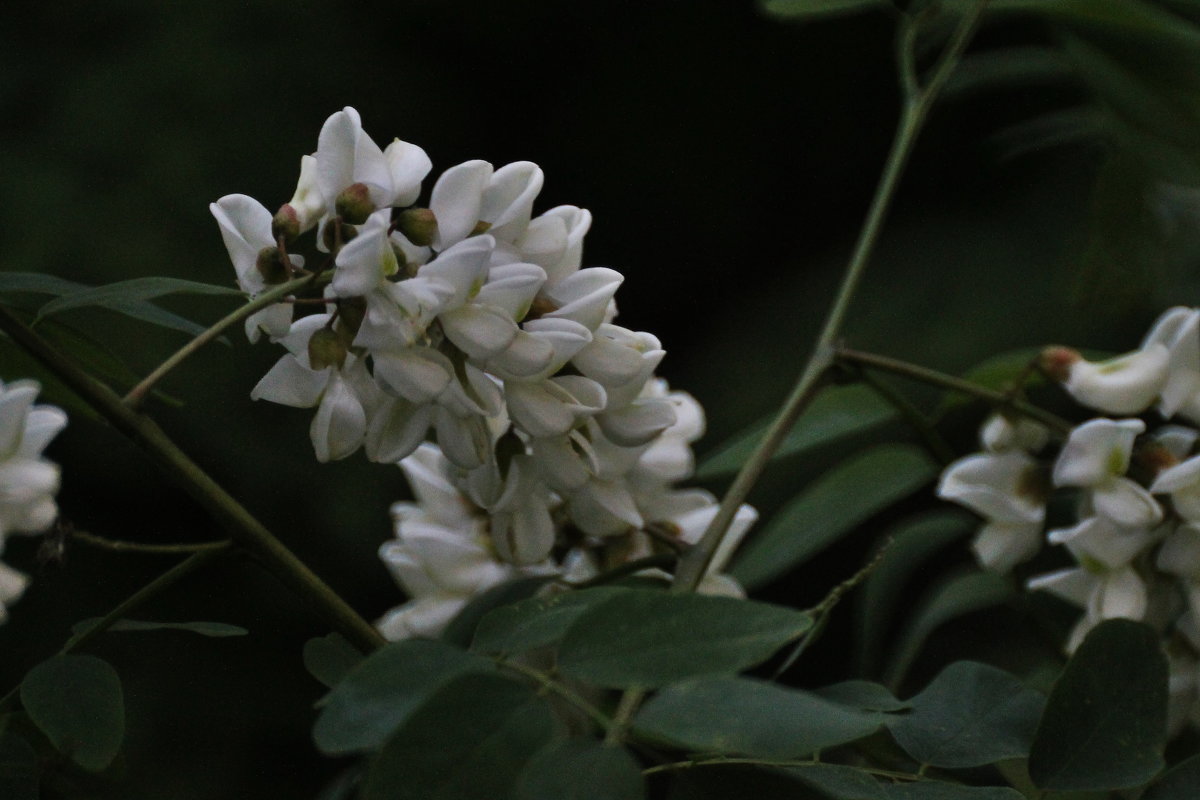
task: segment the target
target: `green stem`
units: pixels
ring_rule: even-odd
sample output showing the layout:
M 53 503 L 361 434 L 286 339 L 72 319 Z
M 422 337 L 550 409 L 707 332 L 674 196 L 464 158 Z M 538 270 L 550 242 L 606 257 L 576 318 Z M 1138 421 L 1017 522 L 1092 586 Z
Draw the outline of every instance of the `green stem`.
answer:
M 676 591 L 692 591 L 698 586 L 737 512 L 778 448 L 819 387 L 826 372 L 835 362 L 834 350 L 847 312 L 878 239 L 904 170 L 931 108 L 977 28 L 988 0 L 981 0 L 960 22 L 949 44 L 934 68 L 929 84 L 921 89 L 914 81 L 901 80 L 906 89 L 901 115 L 885 166 L 835 299 L 804 369 L 781 410 L 756 449 L 743 465 L 722 500 L 719 509 L 700 540 L 681 560 L 672 589 Z M 899 35 L 911 37 L 910 24 L 902 28 Z M 898 67 L 903 73 L 911 67 L 902 59 Z
M 944 465 L 948 464 L 954 460 L 955 452 L 921 410 L 888 383 L 865 371 L 860 370 L 858 377 L 877 394 L 897 410 L 915 431 L 931 455 Z
M 173 555 L 204 552 L 212 550 L 221 550 L 231 545 L 231 540 L 196 543 L 164 544 L 154 544 L 110 539 L 83 531 L 74 530 L 70 534 L 70 539 L 90 546 L 115 552 L 126 552 L 153 555 Z
M 217 338 L 227 329 L 243 321 L 255 313 L 281 300 L 288 295 L 314 283 L 318 274 L 311 274 L 281 284 L 262 294 L 229 314 L 191 340 L 168 358 L 128 392 L 122 401 L 131 408 L 137 408 L 157 382 L 186 359 L 205 345 Z
M 590 718 L 602 729 L 606 731 L 612 727 L 613 721 L 592 704 L 568 687 L 539 670 L 511 661 L 500 660 L 496 662 L 502 667 L 512 670 L 535 681 L 544 689 L 556 694 L 584 713 Z
M 617 746 L 623 742 L 638 707 L 646 694 L 645 690 L 637 689 L 629 689 L 624 692 L 620 699 L 611 724 L 604 739 L 604 744 L 610 746 Z
M 63 655 L 77 650 L 110 628 L 119 620 L 186 576 L 198 570 L 228 552 L 232 548 L 228 542 L 194 553 L 135 592 L 83 632 L 68 639 L 58 654 Z M 20 688 L 19 684 L 0 699 L 0 712 L 9 709 L 16 700 Z
M 885 356 L 839 347 L 836 351 L 836 358 L 843 363 L 882 370 L 924 383 L 979 398 L 999 408 L 1007 408 L 1041 423 L 1063 435 L 1069 434 L 1073 426 L 1067 420 L 1007 393 L 993 390 L 975 383 L 922 366 Z
M 827 763 L 816 760 L 774 760 L 750 758 L 710 758 L 667 763 L 646 768 L 641 772 L 646 776 L 658 773 L 710 766 L 742 765 L 785 768 L 796 767 L 821 766 Z M 868 767 L 854 767 L 859 770 L 870 774 L 895 780 L 913 781 L 924 780 L 922 776 L 912 774 Z
M 371 652 L 386 643 L 374 627 L 360 616 L 237 501 L 194 462 L 149 418 L 129 408 L 115 392 L 89 375 L 26 326 L 6 309 L 0 307 L 0 328 L 44 365 L 75 393 L 148 454 L 167 476 L 184 490 L 219 523 L 229 531 L 234 542 L 254 556 L 287 586 L 301 597 L 335 629 L 362 651 Z

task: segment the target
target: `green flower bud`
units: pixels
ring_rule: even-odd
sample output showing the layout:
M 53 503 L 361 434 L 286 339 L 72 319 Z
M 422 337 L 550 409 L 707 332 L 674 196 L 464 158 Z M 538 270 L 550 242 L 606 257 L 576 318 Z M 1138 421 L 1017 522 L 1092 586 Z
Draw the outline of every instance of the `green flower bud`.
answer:
M 350 298 L 340 298 L 337 303 L 338 315 L 335 330 L 344 346 L 349 349 L 360 328 L 366 313 L 366 299 L 362 297 L 352 297 Z
M 289 204 L 283 204 L 272 220 L 272 237 L 277 240 L 282 237 L 288 242 L 293 241 L 300 234 L 300 224 L 298 216 L 294 208 Z
M 278 247 L 266 247 L 259 251 L 256 262 L 256 267 L 266 284 L 279 284 L 285 282 L 290 277 L 290 268 L 285 265 L 283 255 Z
M 436 238 L 438 228 L 435 214 L 428 208 L 409 208 L 399 213 L 394 220 L 394 227 L 417 246 L 430 246 Z
M 352 224 L 363 224 L 376 208 L 370 198 L 368 187 L 362 183 L 355 183 L 343 190 L 337 197 L 335 201 L 335 212 L 346 222 Z
M 340 227 L 341 233 L 341 239 L 340 244 L 337 240 L 337 235 L 338 225 L 336 220 L 330 219 L 324 226 L 321 231 L 321 236 L 324 247 L 330 252 L 335 252 L 340 246 L 345 244 L 357 236 L 357 229 L 352 225 L 343 223 Z
M 337 332 L 328 328 L 323 328 L 316 331 L 311 337 L 308 344 L 308 352 L 310 367 L 315 370 L 320 370 L 330 366 L 335 366 L 339 368 L 343 365 L 348 351 Z

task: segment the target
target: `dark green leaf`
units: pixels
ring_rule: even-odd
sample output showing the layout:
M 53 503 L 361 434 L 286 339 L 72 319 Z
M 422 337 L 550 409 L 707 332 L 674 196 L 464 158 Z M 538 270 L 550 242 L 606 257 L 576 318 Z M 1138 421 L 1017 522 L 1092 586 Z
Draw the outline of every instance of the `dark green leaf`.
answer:
M 323 708 L 314 726 L 314 739 L 321 752 L 332 755 L 375 749 L 428 698 L 448 682 L 465 673 L 494 671 L 492 662 L 438 641 L 408 640 L 387 645 L 363 660 L 346 674 L 325 699 Z
M 364 769 L 357 765 L 344 771 L 322 789 L 316 800 L 353 800 L 357 795 L 358 788 L 361 784 Z
M 713 765 L 688 769 L 672 774 L 668 800 L 826 800 L 828 796 L 796 780 L 793 774 L 796 770 L 769 769 L 731 765 L 717 763 Z M 880 800 L 876 796 L 852 800 Z
M 0 272 L 0 294 L 19 293 L 49 294 L 61 296 L 89 289 L 87 285 L 71 281 L 52 275 L 41 273 L 9 272 Z
M 847 766 L 821 764 L 790 769 L 786 772 L 797 780 L 819 792 L 821 796 L 833 800 L 887 800 L 884 791 L 877 780 L 867 772 Z
M 578 591 L 567 592 L 549 597 L 532 598 L 494 610 L 486 615 L 479 624 L 471 649 L 482 653 L 518 653 L 558 642 L 578 617 L 592 605 L 630 590 L 612 586 L 602 586 Z
M 364 659 L 363 655 L 338 633 L 331 633 L 324 636 L 310 639 L 303 646 L 302 659 L 306 670 L 317 680 L 328 687 L 333 688 L 358 664 Z
M 815 690 L 817 694 L 825 699 L 838 704 L 865 711 L 891 712 L 903 710 L 911 707 L 910 702 L 897 699 L 886 687 L 872 682 L 857 680 L 852 680 L 838 683 Z
M 1170 769 L 1164 774 L 1146 791 L 1140 800 L 1195 800 L 1200 789 L 1200 755 L 1195 755 Z
M 900 782 L 886 786 L 887 800 L 1024 800 L 1023 795 L 1009 787 L 977 787 L 931 780 L 910 782 Z
M 577 618 L 560 646 L 558 665 L 563 674 L 610 688 L 653 688 L 694 677 L 735 672 L 760 663 L 785 644 L 811 628 L 812 620 L 807 614 L 782 607 L 725 597 L 667 593 L 653 590 L 627 590 L 590 608 Z
M 912 445 L 888 444 L 873 447 L 838 465 L 809 485 L 770 519 L 766 526 L 754 536 L 734 563 L 732 573 L 746 588 L 757 588 L 787 573 L 875 514 L 916 491 L 936 475 L 937 467 L 925 452 Z
M 623 748 L 606 746 L 594 739 L 571 739 L 551 744 L 541 751 L 525 766 L 518 779 L 515 794 L 516 800 L 640 800 L 645 797 L 644 782 L 639 765 Z
M 885 714 L 862 711 L 837 704 L 814 694 L 747 678 L 728 677 L 704 680 L 668 687 L 649 701 L 635 718 L 634 727 L 639 734 L 666 741 L 689 751 L 727 755 L 741 755 L 767 759 L 789 759 L 802 757 L 824 748 L 844 744 L 870 735 L 881 728 Z
M 1070 60 L 1057 50 L 1040 46 L 1011 46 L 967 55 L 958 64 L 944 90 L 945 95 L 962 96 L 999 88 L 1024 89 L 1035 85 L 1068 83 L 1076 79 Z
M 1137 787 L 1152 779 L 1164 766 L 1162 754 L 1166 733 L 1168 665 L 1157 632 L 1147 625 L 1122 619 L 1104 621 L 1088 634 L 1053 687 L 1029 757 L 1029 774 L 1038 787 L 1047 790 L 1108 790 Z
M 39 319 L 72 309 L 86 307 L 99 307 L 119 309 L 135 303 L 173 294 L 193 294 L 231 296 L 244 298 L 244 292 L 232 287 L 207 284 L 183 279 L 163 277 L 143 277 L 84 289 L 67 294 L 44 305 L 38 312 Z
M 40 765 L 38 757 L 32 746 L 22 738 L 8 733 L 0 733 L 0 796 L 6 800 L 39 800 Z
M 949 665 L 919 694 L 911 699 L 912 710 L 907 714 L 890 719 L 888 726 L 895 739 L 908 754 L 920 763 L 943 768 L 966 768 L 980 766 L 1011 758 L 1023 758 L 1027 756 L 1045 701 L 1041 694 L 1025 687 L 1018 679 L 1003 671 L 984 664 L 962 661 Z
M 96 657 L 84 655 L 58 655 L 34 667 L 25 677 L 20 686 L 21 703 L 27 714 L 59 752 L 86 770 L 97 772 L 107 767 L 119 752 L 124 734 L 124 709 L 121 682 L 115 670 L 106 662 Z
M 887 684 L 896 686 L 907 672 L 930 634 L 944 623 L 956 618 L 1004 603 L 1013 595 L 1013 589 L 1003 577 L 991 572 L 971 571 L 950 576 L 930 590 L 900 635 L 887 671 Z
M 492 610 L 504 606 L 532 597 L 538 590 L 551 580 L 554 576 L 533 576 L 504 582 L 472 598 L 447 626 L 440 637 L 443 642 L 467 649 L 471 644 L 481 620 Z
M 886 0 L 765 0 L 763 7 L 764 11 L 769 14 L 794 20 L 814 19 L 859 12 L 868 10 L 889 8 Z
M 858 671 L 865 673 L 873 668 L 891 629 L 894 612 L 900 607 L 902 594 L 912 576 L 927 559 L 952 542 L 964 537 L 979 525 L 974 517 L 954 510 L 943 509 L 905 520 L 890 528 L 883 538 L 890 541 L 887 551 L 863 584 L 856 610 L 858 625 Z
M 863 431 L 896 418 L 896 409 L 873 390 L 862 384 L 828 388 L 817 396 L 803 414 L 780 446 L 774 458 L 778 459 L 794 455 L 856 432 Z M 736 472 L 758 445 L 774 417 L 772 415 L 754 424 L 712 450 L 699 464 L 696 473 L 697 479 L 711 479 Z
M 1106 34 L 1147 46 L 1164 48 L 1194 55 L 1200 47 L 1200 32 L 1181 18 L 1142 0 L 993 0 L 989 4 L 987 14 L 1034 13 L 1082 32 Z M 962 5 L 964 0 L 955 0 L 956 4 Z
M 110 632 L 171 630 L 185 631 L 209 637 L 217 638 L 248 635 L 248 631 L 242 627 L 225 623 L 200 621 L 194 622 L 158 622 L 121 619 L 106 629 Z M 100 621 L 100 618 L 90 618 L 79 622 L 72 626 L 73 637 L 77 637 L 85 633 Z
M 462 673 L 425 699 L 387 740 L 369 768 L 361 795 L 364 800 L 493 800 L 510 796 L 524 764 L 554 736 L 556 724 L 547 705 L 524 685 L 494 675 Z

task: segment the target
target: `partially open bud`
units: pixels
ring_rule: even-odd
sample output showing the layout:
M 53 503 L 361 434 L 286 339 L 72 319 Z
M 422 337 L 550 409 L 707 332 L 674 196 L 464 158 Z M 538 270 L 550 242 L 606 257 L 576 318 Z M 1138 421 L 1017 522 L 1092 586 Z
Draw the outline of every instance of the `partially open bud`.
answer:
M 256 261 L 256 267 L 266 284 L 279 284 L 287 281 L 290 276 L 290 269 L 284 262 L 283 254 L 278 247 L 266 247 L 259 251 Z
M 363 224 L 376 209 L 371 199 L 368 187 L 362 183 L 355 183 L 343 190 L 337 197 L 335 201 L 335 211 L 346 223 L 355 224 Z
M 300 235 L 301 228 L 300 221 L 295 209 L 289 204 L 284 204 L 275 215 L 272 220 L 272 236 L 276 241 L 281 237 L 290 242 Z
M 341 367 L 345 360 L 348 350 L 337 332 L 328 328 L 322 328 L 313 333 L 308 344 L 308 354 L 310 367 L 315 370 L 321 370 L 330 366 Z
M 398 213 L 394 220 L 394 227 L 414 244 L 421 247 L 433 245 L 438 231 L 436 217 L 430 209 L 424 208 L 409 208 Z
M 347 223 L 340 224 L 340 243 L 338 239 L 339 226 L 336 219 L 330 219 L 321 230 L 321 238 L 324 248 L 330 252 L 334 252 L 357 236 L 357 228 Z
M 1059 382 L 1065 382 L 1069 379 L 1071 367 L 1082 359 L 1081 353 L 1071 348 L 1060 346 L 1046 347 L 1039 357 L 1039 368 L 1052 379 Z

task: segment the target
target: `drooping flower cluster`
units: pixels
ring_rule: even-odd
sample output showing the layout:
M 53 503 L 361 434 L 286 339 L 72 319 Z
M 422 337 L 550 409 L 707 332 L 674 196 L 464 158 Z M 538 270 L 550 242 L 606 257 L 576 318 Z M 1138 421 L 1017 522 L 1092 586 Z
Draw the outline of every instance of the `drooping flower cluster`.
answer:
M 1076 562 L 1074 567 L 1028 578 L 1029 589 L 1047 591 L 1085 610 L 1066 646 L 1072 652 L 1091 628 L 1104 619 L 1121 617 L 1148 622 L 1163 631 L 1171 664 L 1171 724 L 1174 731 L 1187 722 L 1200 726 L 1200 451 L 1200 370 L 1200 309 L 1177 307 L 1161 315 L 1137 351 L 1103 362 L 1088 362 L 1075 350 L 1056 346 L 1043 352 L 1039 365 L 1082 406 L 1109 416 L 1090 419 L 1071 429 L 1056 452 L 1047 448 L 1051 434 L 1037 423 L 995 415 L 986 422 L 981 436 L 985 452 L 955 461 L 942 475 L 938 494 L 970 508 L 986 520 L 972 546 L 983 567 L 1006 572 L 1040 551 L 1048 498 L 1056 488 L 1077 492 L 1076 520 L 1045 533 L 1047 543 L 1063 546 Z
M 532 216 L 544 175 L 534 163 L 518 162 L 496 169 L 485 161 L 469 161 L 444 171 L 433 183 L 426 207 L 416 205 L 432 163 L 420 147 L 397 140 L 382 149 L 364 132 L 357 111 L 348 107 L 325 121 L 315 154 L 303 157 L 296 195 L 275 214 L 245 195 L 229 195 L 211 205 L 243 289 L 252 297 L 304 273 L 305 260 L 293 252 L 301 234 L 312 230 L 324 263 L 313 281 L 327 281 L 320 313 L 298 315 L 302 302 L 272 304 L 246 321 L 252 341 L 265 333 L 288 351 L 251 392 L 252 398 L 317 410 L 309 431 L 318 460 L 342 459 L 362 448 L 374 462 L 401 464 L 418 500 L 393 507 L 396 536 L 380 553 L 411 600 L 380 623 L 391 638 L 436 633 L 471 596 L 519 574 L 552 573 L 579 580 L 667 547 L 697 540 L 717 507 L 707 492 L 674 488 L 693 471 L 690 444 L 704 432 L 703 412 L 691 397 L 668 389 L 653 373 L 666 353 L 653 335 L 616 326 L 614 296 L 624 277 L 610 268 L 582 268 L 582 243 L 592 221 L 587 210 L 563 205 Z M 739 514 L 729 541 L 741 537 L 756 515 L 746 506 Z M 704 586 L 711 591 L 740 592 L 730 579 L 712 574 Z
M 23 380 L 4 385 L 0 382 L 0 555 L 9 534 L 38 534 L 49 528 L 58 516 L 54 498 L 59 486 L 59 468 L 42 457 L 42 451 L 67 422 L 66 415 L 56 407 L 33 404 L 41 388 L 35 381 Z M 6 607 L 18 599 L 28 584 L 28 577 L 0 561 L 0 623 L 7 617 Z

